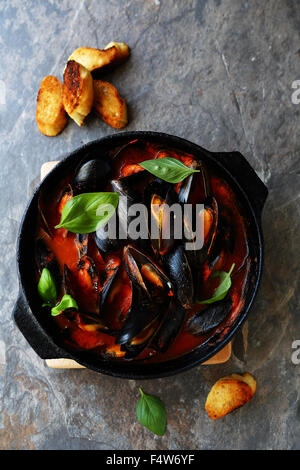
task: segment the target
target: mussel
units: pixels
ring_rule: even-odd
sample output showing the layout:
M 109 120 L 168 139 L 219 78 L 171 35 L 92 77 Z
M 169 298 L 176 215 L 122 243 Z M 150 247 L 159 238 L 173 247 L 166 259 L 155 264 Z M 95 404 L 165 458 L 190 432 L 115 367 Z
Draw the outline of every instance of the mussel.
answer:
M 152 299 L 153 303 L 163 303 L 165 299 L 173 295 L 173 287 L 169 279 L 157 264 L 147 255 L 133 246 L 129 245 L 124 248 L 124 258 L 125 268 L 131 281 L 142 289 L 147 296 Z
M 132 294 L 131 307 L 123 327 L 118 336 L 116 342 L 118 344 L 128 344 L 134 338 L 147 328 L 152 322 L 160 316 L 170 301 L 170 299 L 173 295 L 172 286 L 170 281 L 160 268 L 146 255 L 132 246 L 125 247 L 123 257 L 127 273 L 132 283 Z
M 188 320 L 186 328 L 187 331 L 195 336 L 197 336 L 208 333 L 220 324 L 227 316 L 230 312 L 232 307 L 232 302 L 231 298 L 230 298 L 212 304 L 207 307 L 194 315 Z
M 180 238 L 181 234 L 181 225 L 180 228 L 180 232 L 177 236 L 175 222 L 176 214 L 174 211 L 174 204 L 178 203 L 178 197 L 172 185 L 157 178 L 148 185 L 145 190 L 145 200 L 146 204 L 149 209 L 149 216 L 147 222 L 149 229 L 152 248 L 155 254 L 159 257 L 163 256 L 173 248 L 176 242 L 176 238 Z
M 199 210 L 195 206 L 196 212 L 195 216 L 197 219 L 196 226 L 194 226 L 192 217 L 184 215 L 184 232 L 186 252 L 189 262 L 195 269 L 199 269 L 202 264 L 206 261 L 212 249 L 216 235 L 218 223 L 218 205 L 216 199 L 213 197 L 208 197 L 205 202 L 203 210 Z M 201 239 L 201 235 L 197 230 L 197 223 L 203 230 L 203 244 L 199 243 L 199 235 Z
M 89 153 L 80 163 L 71 184 L 74 195 L 81 193 L 104 191 L 112 170 L 112 162 L 110 157 L 105 153 L 94 152 Z
M 107 224 L 97 229 L 95 237 L 96 243 L 100 251 L 106 253 L 120 249 L 130 238 L 130 233 L 128 233 L 128 227 L 133 217 L 128 214 L 130 207 L 139 202 L 140 198 L 138 194 L 128 186 L 128 184 L 123 179 L 111 181 L 111 187 L 112 191 L 119 194 L 119 201 L 117 211 Z
M 188 309 L 192 307 L 194 299 L 194 294 L 193 277 L 191 269 L 186 255 L 183 246 L 179 244 L 172 252 L 165 256 L 165 263 L 168 268 L 168 273 L 171 281 L 174 287 L 176 299 L 180 304 L 183 308 Z
M 167 311 L 166 315 L 164 316 L 160 326 L 151 344 L 156 350 L 163 353 L 167 351 L 170 346 L 174 341 L 178 335 L 184 323 L 187 312 L 185 308 L 180 305 L 179 303 L 174 300 L 172 300 Z
M 145 293 L 142 288 L 132 282 L 132 288 L 131 305 L 124 324 L 116 339 L 116 344 L 130 344 L 130 342 L 159 316 L 157 307 Z
M 154 320 L 147 325 L 139 334 L 126 343 L 121 345 L 121 351 L 125 352 L 124 359 L 131 359 L 135 358 L 140 355 L 145 348 L 152 342 L 152 339 L 160 324 L 160 316 L 156 316 Z

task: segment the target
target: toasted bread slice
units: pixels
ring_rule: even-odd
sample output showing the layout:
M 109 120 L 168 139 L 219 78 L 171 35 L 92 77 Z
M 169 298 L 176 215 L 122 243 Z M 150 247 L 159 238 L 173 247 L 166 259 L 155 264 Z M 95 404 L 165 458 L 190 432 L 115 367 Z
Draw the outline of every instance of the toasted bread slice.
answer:
M 82 47 L 74 51 L 71 55 L 68 60 L 74 60 L 82 65 L 86 68 L 91 72 L 97 70 L 114 63 L 118 63 L 118 49 L 114 46 L 104 50 L 92 48 Z
M 111 126 L 117 129 L 123 128 L 127 123 L 127 107 L 125 99 L 121 98 L 117 90 L 113 85 L 108 82 L 99 80 L 94 80 L 94 102 L 93 106 L 97 113 L 102 119 L 105 122 Z
M 42 80 L 37 98 L 36 121 L 40 132 L 47 136 L 55 136 L 63 130 L 67 123 L 67 116 L 63 104 L 63 86 L 59 80 L 54 76 L 47 76 Z
M 63 97 L 63 102 L 65 109 L 70 117 L 81 127 L 85 118 L 90 112 L 92 108 L 94 96 L 93 85 L 93 80 L 90 72 L 82 65 L 73 60 L 67 62 L 67 65 L 64 74 Z
M 105 48 L 105 50 L 109 50 L 110 48 L 115 47 L 117 50 L 117 56 L 114 61 L 114 63 L 120 63 L 124 61 L 128 58 L 130 54 L 130 50 L 129 46 L 124 43 L 113 42 L 112 40 Z
M 205 406 L 206 411 L 211 419 L 218 419 L 242 406 L 251 400 L 256 390 L 256 381 L 250 374 L 246 373 L 242 375 L 235 374 L 219 379 L 214 385 L 208 395 Z

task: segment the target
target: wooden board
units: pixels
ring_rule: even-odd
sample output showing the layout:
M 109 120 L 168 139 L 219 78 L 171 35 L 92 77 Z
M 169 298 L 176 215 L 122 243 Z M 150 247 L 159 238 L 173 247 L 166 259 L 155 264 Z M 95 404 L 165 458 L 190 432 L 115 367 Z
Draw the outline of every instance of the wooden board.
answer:
M 52 368 L 73 369 L 85 368 L 73 360 L 61 358 L 63 359 L 50 359 L 46 360 L 47 366 Z M 230 358 L 231 354 L 231 343 L 229 343 L 213 357 L 202 365 L 210 365 L 223 363 L 227 362 Z M 42 165 L 41 170 L 41 179 L 43 179 L 49 171 L 51 171 L 54 166 L 59 162 L 54 161 L 52 162 L 47 162 Z

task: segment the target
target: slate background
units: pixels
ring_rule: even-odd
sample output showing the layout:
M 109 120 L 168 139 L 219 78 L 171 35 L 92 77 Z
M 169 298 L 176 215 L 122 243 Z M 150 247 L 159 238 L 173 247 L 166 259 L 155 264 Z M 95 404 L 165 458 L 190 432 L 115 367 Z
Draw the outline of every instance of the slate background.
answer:
M 300 449 L 299 365 L 291 363 L 292 341 L 300 339 L 299 292 L 299 106 L 292 103 L 292 81 L 299 79 L 300 41 L 300 5 L 298 1 L 180 0 L 92 0 L 36 1 L 14 0 L 0 3 L 0 85 L 5 86 L 6 104 L 0 98 L 0 200 L 2 261 L 0 265 L 0 398 L 0 449 Z M 84 143 L 115 131 L 96 119 L 89 118 L 81 130 L 71 121 L 60 137 L 47 138 L 38 132 L 35 122 L 36 95 L 43 75 L 54 74 L 61 79 L 65 62 L 72 51 L 80 46 L 103 47 L 111 40 L 124 41 L 132 47 L 131 59 L 108 76 L 128 102 L 130 121 L 127 130 L 157 130 L 179 135 L 214 151 L 238 150 L 243 153 L 269 188 L 269 196 L 263 218 L 265 241 L 265 268 L 260 293 L 243 332 L 245 351 L 243 356 L 241 336 L 235 343 L 235 353 L 227 365 L 198 367 L 179 376 L 143 383 L 145 390 L 162 398 L 168 408 L 168 427 L 164 438 L 155 437 L 136 422 L 135 411 L 139 382 L 114 379 L 85 370 L 75 371 L 49 370 L 28 345 L 11 320 L 11 314 L 18 290 L 15 262 L 15 249 L 18 227 L 28 198 L 38 181 L 41 163 L 56 159 Z M 250 404 L 217 422 L 210 421 L 204 410 L 205 397 L 213 383 L 221 376 L 238 371 L 254 373 L 258 384 L 256 396 Z

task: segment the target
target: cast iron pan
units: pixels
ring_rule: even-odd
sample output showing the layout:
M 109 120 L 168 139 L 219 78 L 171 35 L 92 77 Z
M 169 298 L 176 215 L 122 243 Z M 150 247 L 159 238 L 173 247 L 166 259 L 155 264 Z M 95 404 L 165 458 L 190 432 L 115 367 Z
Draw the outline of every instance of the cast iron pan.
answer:
M 18 237 L 17 259 L 20 287 L 19 295 L 13 313 L 13 317 L 18 327 L 29 343 L 39 356 L 44 359 L 65 358 L 70 358 L 90 369 L 113 376 L 129 379 L 148 379 L 168 376 L 181 372 L 204 362 L 214 355 L 228 343 L 246 318 L 256 295 L 260 281 L 263 261 L 263 243 L 261 227 L 261 212 L 267 196 L 267 189 L 243 156 L 239 152 L 225 153 L 212 153 L 186 140 L 173 136 L 161 133 L 139 131 L 114 134 L 92 142 L 79 148 L 64 158 L 60 162 L 45 178 L 41 183 L 30 200 L 22 220 Z M 253 268 L 250 275 L 244 306 L 238 317 L 229 330 L 227 334 L 214 344 L 206 344 L 180 357 L 164 362 L 151 364 L 127 361 L 119 362 L 96 357 L 86 352 L 74 352 L 69 350 L 62 344 L 56 331 L 51 317 L 46 315 L 41 311 L 34 273 L 33 249 L 37 211 L 38 194 L 40 189 L 53 186 L 73 169 L 85 155 L 98 149 L 109 150 L 137 138 L 162 144 L 165 147 L 172 147 L 198 156 L 227 181 L 236 193 L 243 212 L 249 223 L 249 245 Z

